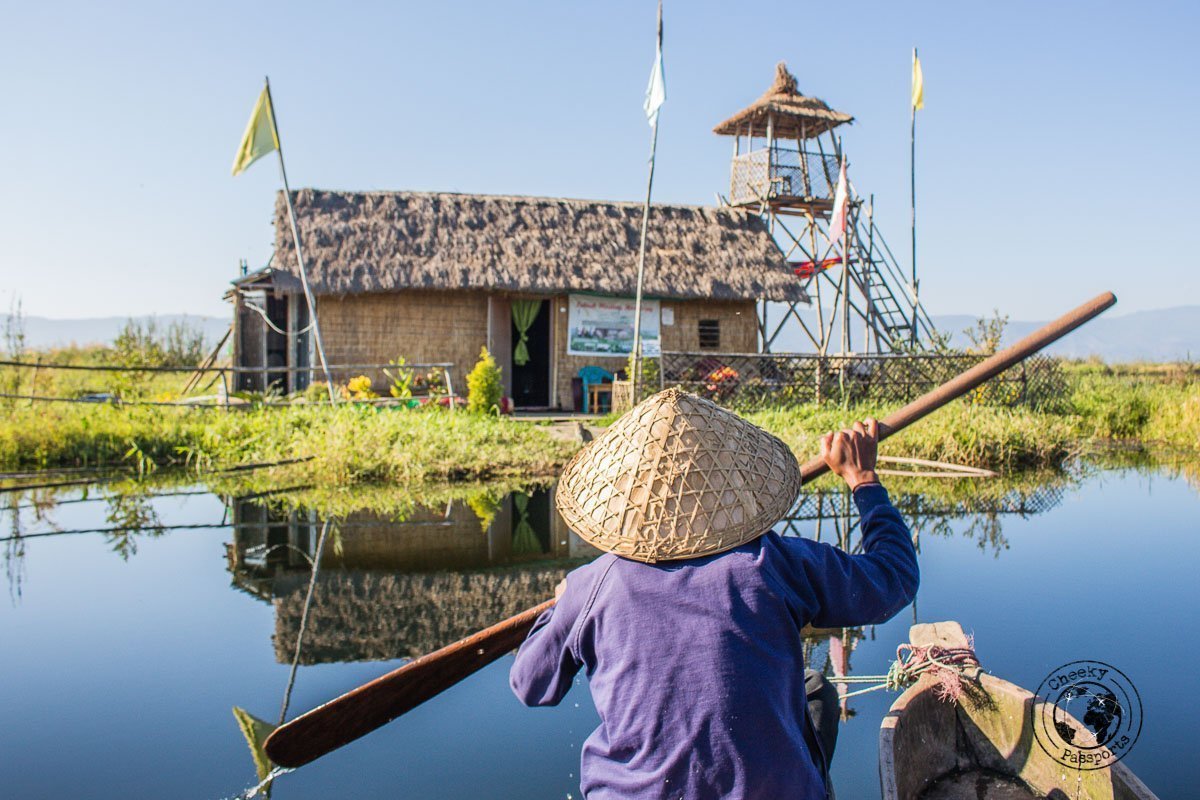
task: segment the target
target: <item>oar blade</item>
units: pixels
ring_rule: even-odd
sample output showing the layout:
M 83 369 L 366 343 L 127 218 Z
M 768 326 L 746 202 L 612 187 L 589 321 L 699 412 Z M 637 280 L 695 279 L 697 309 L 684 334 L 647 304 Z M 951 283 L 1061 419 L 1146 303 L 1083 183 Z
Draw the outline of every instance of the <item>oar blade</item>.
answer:
M 552 600 L 476 634 L 411 662 L 302 715 L 277 728 L 265 742 L 265 751 L 272 762 L 282 767 L 296 768 L 371 732 L 413 709 L 519 646 L 540 613 L 553 605 Z

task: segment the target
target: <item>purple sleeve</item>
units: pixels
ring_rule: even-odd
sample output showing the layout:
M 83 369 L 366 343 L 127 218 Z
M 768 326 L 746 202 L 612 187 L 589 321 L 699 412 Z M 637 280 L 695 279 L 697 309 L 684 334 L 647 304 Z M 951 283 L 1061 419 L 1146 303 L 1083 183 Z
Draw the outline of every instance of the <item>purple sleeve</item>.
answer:
M 810 621 L 815 627 L 841 627 L 883 623 L 892 617 L 914 600 L 919 583 L 919 570 L 910 532 L 902 517 L 891 503 L 885 489 L 876 483 L 856 488 L 853 497 L 860 513 L 863 539 L 863 554 L 851 555 L 832 545 L 807 541 L 802 551 L 804 577 L 807 587 L 797 587 L 802 595 L 810 595 Z
M 541 614 L 520 648 L 510 672 L 510 686 L 520 701 L 527 706 L 556 706 L 571 687 L 573 678 L 583 664 L 576 654 L 574 631 L 586 605 L 594 594 L 594 572 L 589 565 L 569 573 L 566 588 L 556 605 Z

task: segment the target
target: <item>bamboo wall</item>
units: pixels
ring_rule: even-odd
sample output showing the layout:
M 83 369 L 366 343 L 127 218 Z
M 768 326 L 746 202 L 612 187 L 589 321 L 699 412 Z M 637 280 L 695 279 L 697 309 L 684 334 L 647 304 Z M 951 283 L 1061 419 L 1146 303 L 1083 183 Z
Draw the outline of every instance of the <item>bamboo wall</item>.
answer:
M 456 393 L 466 395 L 466 375 L 475 364 L 487 337 L 487 296 L 480 291 L 407 291 L 319 297 L 318 312 L 328 360 L 332 364 L 385 364 L 401 355 L 410 363 L 453 362 L 456 366 L 451 372 Z
M 466 375 L 477 361 L 481 347 L 490 340 L 493 354 L 505 375 L 506 390 L 511 388 L 511 315 L 508 296 L 462 291 L 410 291 L 319 297 L 319 313 L 328 358 L 331 364 L 383 364 L 401 355 L 410 363 L 453 362 L 452 376 L 457 393 L 466 396 Z M 674 324 L 661 326 L 662 348 L 678 351 L 699 351 L 698 321 L 702 319 L 720 320 L 721 346 L 713 352 L 754 353 L 759 348 L 755 301 L 661 301 L 661 308 L 674 310 Z M 572 409 L 571 381 L 583 366 L 598 365 L 614 373 L 627 367 L 627 356 L 567 355 L 568 297 L 564 294 L 551 297 L 544 309 L 553 315 L 551 329 L 553 406 L 566 410 Z M 489 336 L 489 303 L 492 309 Z

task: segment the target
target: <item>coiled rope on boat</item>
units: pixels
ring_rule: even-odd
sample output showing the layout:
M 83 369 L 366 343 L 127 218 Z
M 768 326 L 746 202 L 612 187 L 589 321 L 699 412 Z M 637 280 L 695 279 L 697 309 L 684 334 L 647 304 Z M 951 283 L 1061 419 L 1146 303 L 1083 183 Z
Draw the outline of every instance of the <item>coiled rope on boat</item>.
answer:
M 829 681 L 835 684 L 868 683 L 873 685 L 839 696 L 843 699 L 879 690 L 902 691 L 915 683 L 918 679 L 927 674 L 933 676 L 938 682 L 935 690 L 940 700 L 948 702 L 957 702 L 963 694 L 963 678 L 967 670 L 982 671 L 972 646 L 960 648 L 949 648 L 936 645 L 920 646 L 904 643 L 897 647 L 896 658 L 885 675 L 834 676 Z

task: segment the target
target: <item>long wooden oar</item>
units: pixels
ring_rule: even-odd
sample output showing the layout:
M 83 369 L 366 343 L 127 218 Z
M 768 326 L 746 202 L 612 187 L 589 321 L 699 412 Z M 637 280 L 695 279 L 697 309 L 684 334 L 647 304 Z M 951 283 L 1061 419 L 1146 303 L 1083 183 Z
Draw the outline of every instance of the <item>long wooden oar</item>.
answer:
M 266 753 L 275 764 L 290 768 L 299 767 L 382 726 L 442 692 L 520 645 L 539 615 L 554 604 L 551 599 L 458 642 L 426 655 L 300 716 L 276 729 L 265 743 Z M 1086 303 L 891 414 L 881 421 L 880 432 L 881 439 L 896 433 L 1009 368 L 1100 314 L 1117 301 L 1113 293 L 1105 293 Z M 829 470 L 823 459 L 815 458 L 801 467 L 805 484 Z

